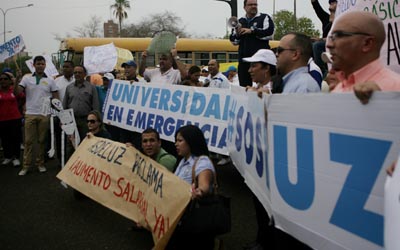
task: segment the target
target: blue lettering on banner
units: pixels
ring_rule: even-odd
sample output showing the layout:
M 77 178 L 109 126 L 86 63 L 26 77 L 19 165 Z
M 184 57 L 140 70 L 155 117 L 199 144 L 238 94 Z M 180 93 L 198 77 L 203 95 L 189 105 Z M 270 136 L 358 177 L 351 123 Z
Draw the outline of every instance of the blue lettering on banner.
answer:
M 329 222 L 341 228 L 351 232 L 378 245 L 383 246 L 383 216 L 381 215 L 364 209 L 365 205 L 385 160 L 391 146 L 392 142 L 388 141 L 338 134 L 332 133 L 330 136 L 330 160 L 352 166 L 350 170 Z
M 149 96 L 150 96 L 152 89 L 151 87 L 142 87 L 142 99 L 141 106 L 144 107 L 145 107 Z
M 154 88 L 152 92 L 152 95 L 151 95 L 149 107 L 155 109 L 157 108 L 157 101 L 159 100 L 159 96 L 160 90 L 159 88 Z
M 161 91 L 159 105 L 158 104 L 158 109 L 168 111 L 168 103 L 171 97 L 171 93 L 170 90 L 166 89 L 162 89 Z
M 243 116 L 244 110 L 245 109 L 241 106 L 238 111 L 236 121 L 237 126 L 236 127 L 237 135 L 235 139 L 235 143 L 236 149 L 238 152 L 241 151 L 242 141 L 242 136 L 241 120 Z
M 164 133 L 166 136 L 170 136 L 174 135 L 175 131 L 174 127 L 175 121 L 173 118 L 169 117 L 165 120 L 165 123 L 163 125 L 163 129 Z
M 253 149 L 254 151 L 253 142 L 254 134 L 252 120 L 251 114 L 248 111 L 246 121 L 245 123 L 244 138 L 245 155 L 246 155 L 245 159 L 247 164 L 250 164 L 252 160 L 253 156 Z M 248 132 L 249 134 L 249 136 L 245 136 Z M 249 139 L 251 141 L 246 141 Z
M 161 131 L 162 130 L 162 126 L 164 122 L 164 117 L 160 115 L 157 115 L 155 120 L 153 128 L 157 130 L 157 131 Z
M 134 125 L 135 127 L 144 129 L 146 128 L 145 125 L 147 113 L 143 112 L 140 112 L 140 110 L 137 114 L 136 119 Z
M 262 177 L 264 167 L 266 168 L 267 170 L 266 166 L 264 166 L 264 157 L 263 149 L 262 145 L 263 145 L 262 135 L 263 135 L 265 131 L 263 131 L 264 127 L 261 122 L 259 118 L 257 118 L 256 125 L 256 134 L 255 132 L 256 137 L 255 137 L 257 149 L 256 152 L 256 170 L 259 177 Z M 268 173 L 266 177 L 267 179 L 267 185 L 269 188 L 268 177 L 269 179 Z M 267 145 L 267 140 L 265 140 L 265 144 Z
M 227 134 L 227 138 L 231 143 L 232 141 L 232 136 L 234 131 L 234 127 L 233 125 L 235 117 L 237 104 L 237 100 L 232 100 L 232 102 L 230 105 L 229 109 L 227 113 L 229 120 L 228 118 L 228 123 L 227 130 L 228 128 Z
M 212 94 L 211 99 L 210 97 L 209 103 L 205 112 L 205 117 L 209 117 L 213 116 L 216 119 L 221 119 L 221 109 L 219 100 L 219 95 L 215 94 Z
M 191 108 L 190 109 L 190 115 L 200 116 L 203 111 L 205 107 L 206 103 L 206 99 L 205 95 L 201 93 L 195 92 L 193 95 Z
M 265 133 L 265 129 L 262 125 L 260 118 L 258 118 L 253 124 L 253 117 L 251 113 L 247 112 L 245 120 L 243 119 L 245 114 L 244 108 L 242 105 L 237 112 L 236 121 L 236 130 L 237 132 L 235 140 L 235 147 L 238 152 L 241 151 L 244 145 L 245 157 L 245 161 L 247 164 L 251 164 L 255 157 L 255 163 L 256 171 L 259 177 L 262 177 L 264 169 L 267 169 L 266 165 L 267 163 L 264 157 L 263 144 L 268 142 L 262 138 Z M 237 103 L 234 101 L 229 112 L 229 122 L 227 127 L 224 131 L 224 135 L 225 139 L 228 135 L 230 141 L 232 141 L 232 133 L 233 129 L 232 125 L 234 118 L 234 112 L 236 108 Z M 269 188 L 269 182 L 267 177 L 267 185 Z M 241 123 L 244 121 L 244 124 Z
M 297 173 L 297 184 L 292 184 L 289 179 L 288 164 L 288 148 L 287 127 L 275 125 L 273 128 L 274 162 L 275 179 L 278 191 L 287 204 L 288 204 L 294 208 L 301 210 L 306 210 L 312 205 L 315 194 L 315 188 L 313 144 L 313 134 L 311 130 L 303 129 L 296 129 Z
M 112 100 L 116 101 L 121 100 L 121 102 L 124 102 L 136 105 L 137 98 L 139 90 L 139 88 L 134 85 L 130 85 L 117 83 L 113 83 L 114 88 L 111 96 Z
M 173 93 L 172 98 L 172 104 L 170 108 L 170 111 L 173 112 L 178 112 L 181 106 L 181 101 L 180 97 L 181 97 L 183 92 L 181 90 L 177 90 Z
M 137 97 L 139 88 L 135 87 L 135 85 L 123 85 L 123 90 L 122 95 L 121 102 L 125 102 L 129 103 L 136 104 Z
M 132 118 L 133 120 L 135 110 L 130 109 L 128 110 L 127 119 L 127 125 L 131 126 L 133 123 Z
M 117 106 L 113 105 L 109 105 L 109 107 L 107 115 L 107 119 L 110 120 L 116 121 L 120 123 L 121 123 L 122 119 L 122 116 L 124 108 L 122 107 Z

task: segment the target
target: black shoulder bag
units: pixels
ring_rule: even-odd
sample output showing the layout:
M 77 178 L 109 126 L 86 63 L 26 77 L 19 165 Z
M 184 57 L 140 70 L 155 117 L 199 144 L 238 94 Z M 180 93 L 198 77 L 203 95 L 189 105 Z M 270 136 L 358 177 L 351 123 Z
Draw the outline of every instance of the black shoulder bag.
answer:
M 231 228 L 231 218 L 230 197 L 226 197 L 217 193 L 217 182 L 216 173 L 213 173 L 213 193 L 206 195 L 199 199 L 192 200 L 188 205 L 177 228 L 181 233 L 208 233 L 216 235 L 224 234 L 230 232 Z M 192 183 L 195 183 L 196 188 L 198 185 L 198 181 L 195 175 L 195 170 L 197 162 L 200 157 L 208 157 L 206 156 L 199 156 L 192 167 Z

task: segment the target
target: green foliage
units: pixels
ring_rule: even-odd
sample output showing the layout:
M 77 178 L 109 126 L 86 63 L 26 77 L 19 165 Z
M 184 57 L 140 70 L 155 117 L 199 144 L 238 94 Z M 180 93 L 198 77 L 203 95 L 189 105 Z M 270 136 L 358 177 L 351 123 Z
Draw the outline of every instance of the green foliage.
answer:
M 119 23 L 119 33 L 121 36 L 122 26 L 122 21 L 125 19 L 127 19 L 128 15 L 126 11 L 130 9 L 130 1 L 126 0 L 115 0 L 115 3 L 109 7 L 114 10 L 113 11 L 114 16 L 118 19 Z
M 274 16 L 275 30 L 274 36 L 274 40 L 279 40 L 286 34 L 290 32 L 298 32 L 306 34 L 311 37 L 320 37 L 320 31 L 316 30 L 314 25 L 311 19 L 304 17 L 297 18 L 297 22 L 295 22 L 294 16 L 293 12 L 287 10 L 277 11 Z
M 121 36 L 126 37 L 153 37 L 157 33 L 163 31 L 171 31 L 176 35 L 180 37 L 188 37 L 188 36 L 184 29 L 186 28 L 182 27 L 183 20 L 175 14 L 168 11 L 163 11 L 165 12 L 153 14 L 147 17 L 142 19 L 139 23 L 135 24 L 128 25 L 125 29 L 122 30 Z
M 23 75 L 29 73 L 30 73 L 30 71 L 25 62 L 26 61 L 32 58 L 33 57 L 27 56 L 17 56 L 16 60 L 14 62 L 13 58 L 11 58 L 7 59 L 4 63 L 0 63 L 0 69 L 9 68 L 13 71 L 15 77 L 17 67 L 16 66 L 15 62 L 16 62 L 21 70 Z

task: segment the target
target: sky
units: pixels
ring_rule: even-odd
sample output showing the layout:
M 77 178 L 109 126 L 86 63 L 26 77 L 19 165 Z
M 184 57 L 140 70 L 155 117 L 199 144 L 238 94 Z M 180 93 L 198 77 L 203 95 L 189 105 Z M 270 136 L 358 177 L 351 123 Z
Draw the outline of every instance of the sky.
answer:
M 95 15 L 102 18 L 104 22 L 113 17 L 109 6 L 114 2 L 110 0 L 0 0 L 0 8 L 4 11 L 11 8 L 33 4 L 31 7 L 7 10 L 6 16 L 6 36 L 8 40 L 18 35 L 22 35 L 28 52 L 33 56 L 41 54 L 49 55 L 58 51 L 60 42 L 55 39 L 55 33 L 63 37 L 68 33 L 74 36 L 78 36 L 74 29 L 88 22 L 91 17 Z M 181 18 L 186 31 L 190 34 L 201 36 L 209 34 L 213 37 L 223 37 L 226 32 L 226 21 L 231 15 L 230 6 L 224 2 L 212 0 L 130 0 L 131 9 L 127 11 L 128 19 L 124 21 L 126 24 L 138 22 L 149 15 L 163 12 L 167 10 L 174 13 Z M 275 0 L 275 11 L 286 9 L 292 11 L 294 7 L 294 1 L 297 3 L 297 17 L 305 16 L 311 18 L 316 28 L 321 29 L 321 24 L 314 11 L 309 0 L 279 0 Z M 273 0 L 258 0 L 258 11 L 273 15 Z M 4 21 L 4 13 L 0 21 L 0 44 L 3 43 Z M 243 0 L 238 1 L 238 16 L 244 16 Z M 319 0 L 324 9 L 328 10 L 328 0 Z

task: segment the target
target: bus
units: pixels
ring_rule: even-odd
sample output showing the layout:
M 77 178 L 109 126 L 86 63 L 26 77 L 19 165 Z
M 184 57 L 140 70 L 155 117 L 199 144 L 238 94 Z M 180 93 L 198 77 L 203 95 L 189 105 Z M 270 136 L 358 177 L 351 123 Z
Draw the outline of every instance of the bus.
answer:
M 176 48 L 181 61 L 188 65 L 207 65 L 210 59 L 215 59 L 220 63 L 238 62 L 238 46 L 234 46 L 228 39 L 203 39 L 179 38 L 176 44 Z M 61 43 L 58 56 L 61 67 L 63 61 L 68 60 L 78 64 L 83 63 L 83 51 L 86 46 L 98 46 L 113 43 L 116 47 L 126 49 L 132 53 L 134 59 L 138 64 L 140 61 L 142 52 L 148 48 L 152 38 L 65 38 Z M 148 55 L 145 65 L 153 67 L 158 64 L 158 55 Z M 271 48 L 277 47 L 280 41 L 270 41 Z

